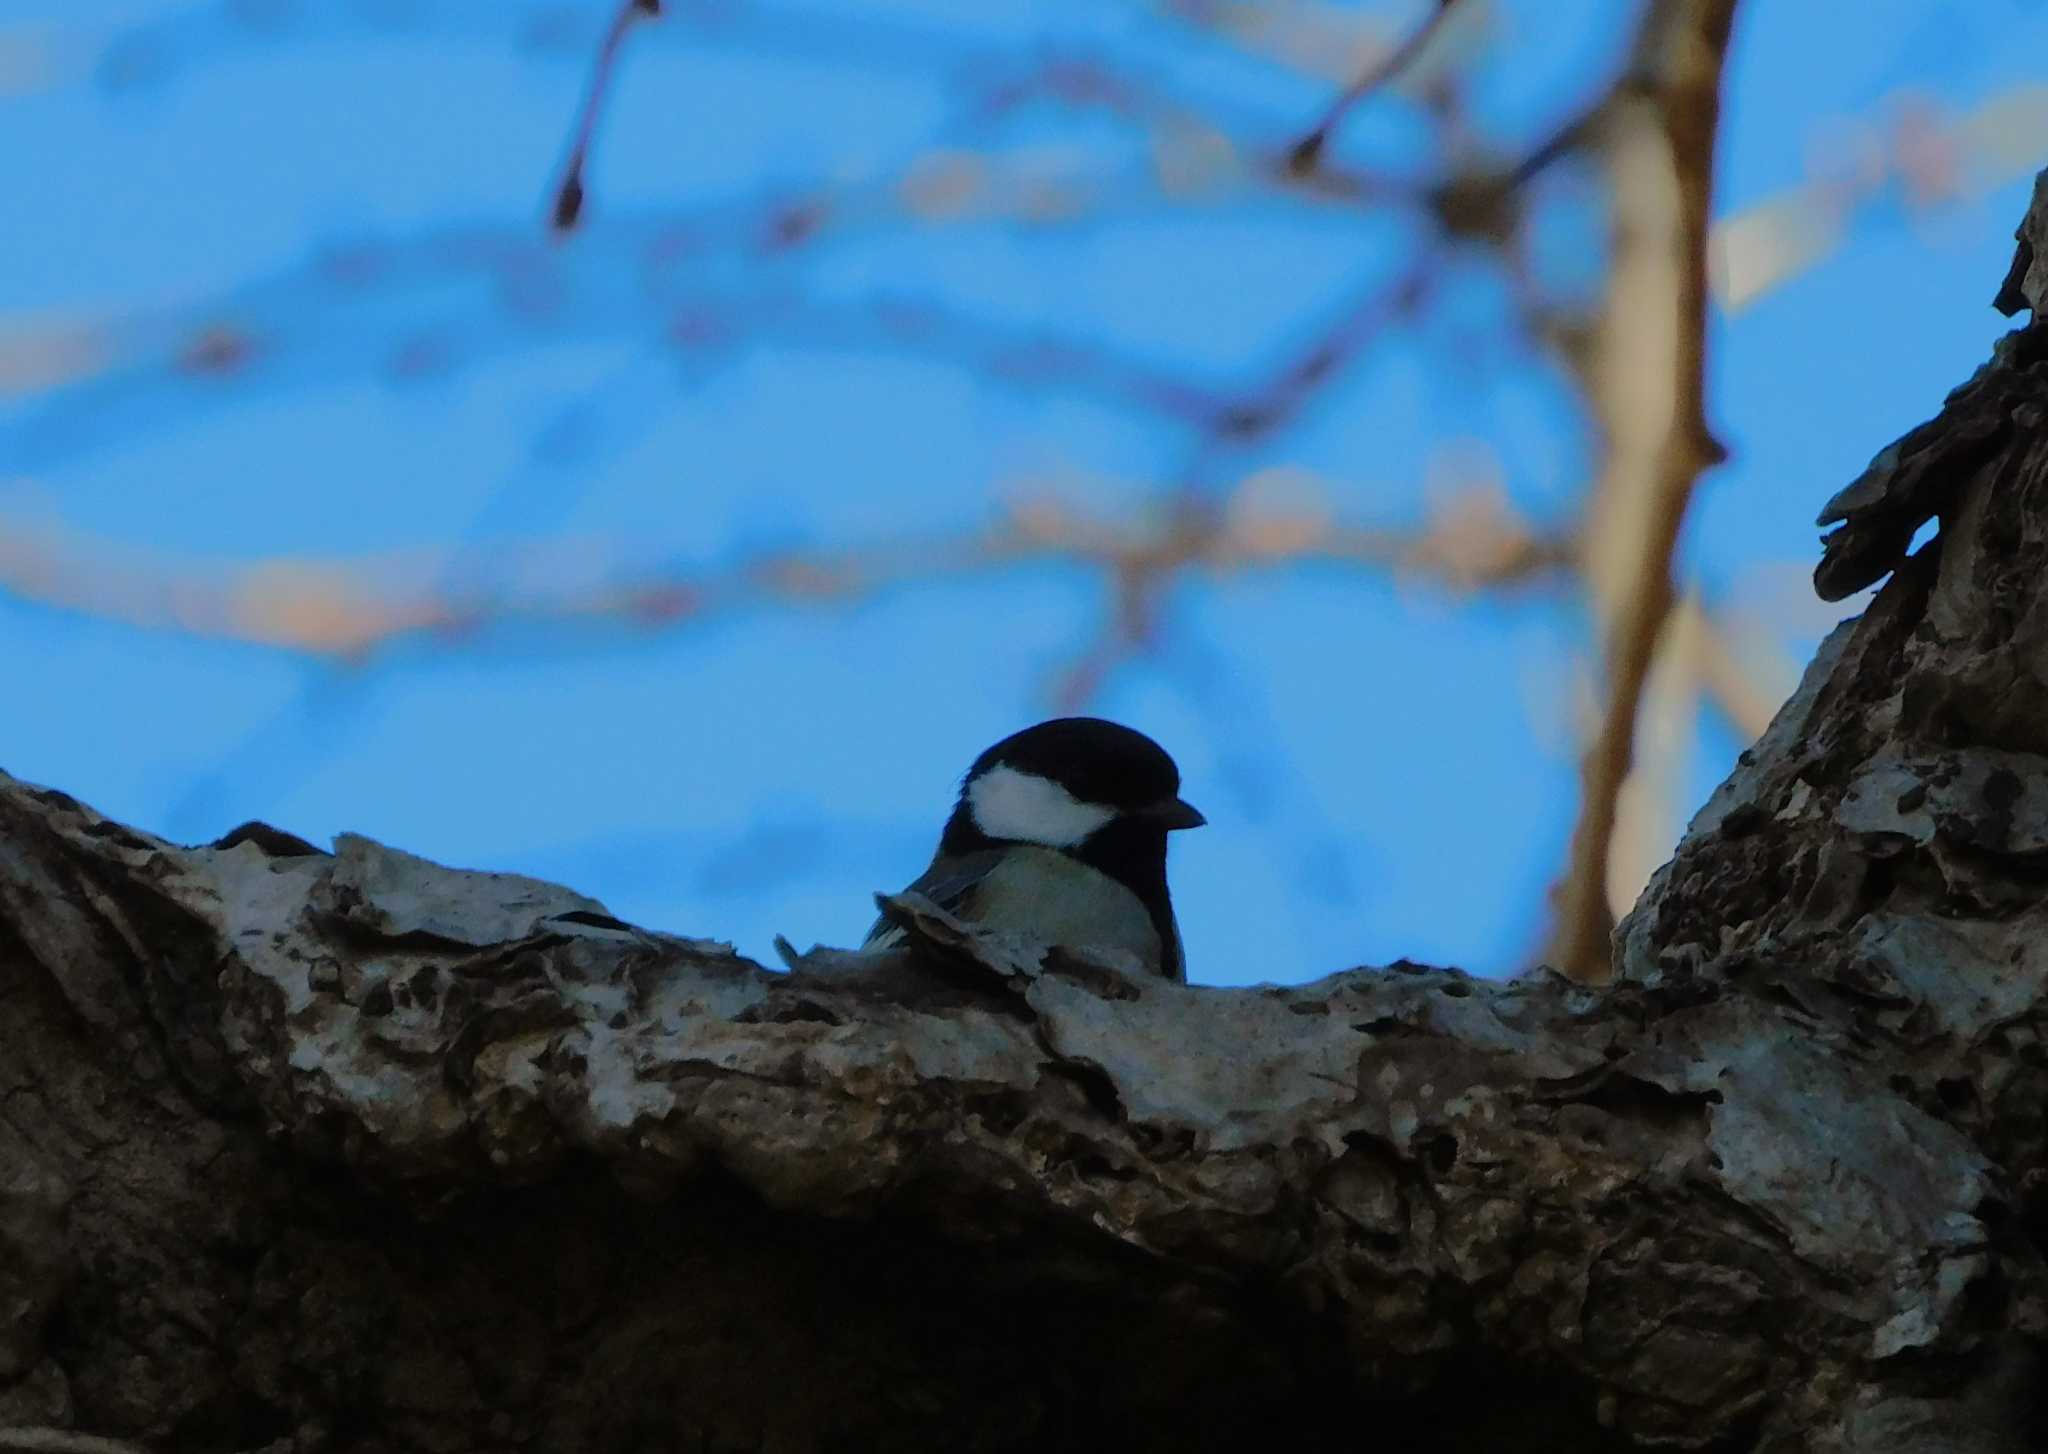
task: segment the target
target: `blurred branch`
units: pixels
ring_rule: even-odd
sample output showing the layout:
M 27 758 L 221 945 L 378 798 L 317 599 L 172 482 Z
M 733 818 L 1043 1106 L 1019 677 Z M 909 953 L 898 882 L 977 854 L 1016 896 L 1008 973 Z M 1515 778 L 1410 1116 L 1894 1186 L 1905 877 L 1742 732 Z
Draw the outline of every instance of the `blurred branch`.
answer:
M 661 0 L 622 0 L 601 44 L 574 128 L 561 179 L 555 188 L 550 221 L 555 233 L 565 235 L 575 229 L 584 209 L 586 194 L 584 175 L 588 153 L 603 106 L 608 98 L 623 40 L 638 21 L 656 19 L 661 15 Z
M 1582 763 L 1583 798 L 1563 877 L 1552 891 L 1557 919 L 1546 959 L 1579 979 L 1605 980 L 1614 916 L 1608 893 L 1608 867 L 1620 799 L 1631 770 L 1640 704 L 1673 605 L 1672 557 L 1696 478 L 1723 455 L 1704 418 L 1706 250 L 1721 76 L 1735 0 L 1651 0 L 1637 39 L 1634 60 L 1600 127 L 1601 142 L 1613 182 L 1612 262 L 1602 312 L 1579 364 L 1584 391 L 1597 418 L 1603 457 L 1586 510 L 1583 565 L 1604 669 L 1602 716 Z
M 1180 22 L 1219 37 L 1235 49 L 1297 73 L 1340 81 L 1370 65 L 1390 47 L 1387 30 L 1380 18 L 1347 5 L 1317 3 L 1313 0 L 1155 0 L 1157 7 Z
M 1633 904 L 1679 835 L 1681 805 L 1691 801 L 1690 780 L 1702 699 L 1717 709 L 1744 743 L 1759 738 L 1790 691 L 1796 673 L 1776 643 L 1756 632 L 1744 633 L 1729 615 L 1708 609 L 1696 588 L 1687 591 L 1669 614 L 1644 687 L 1635 738 L 1636 762 L 1620 790 L 1606 876 L 1607 902 L 1618 909 Z
M 924 148 L 891 174 L 854 184 L 834 182 L 593 225 L 579 217 L 580 246 L 566 253 L 542 247 L 519 226 L 446 227 L 404 240 L 369 239 L 329 250 L 311 265 L 194 306 L 101 321 L 0 320 L 0 393 L 41 397 L 6 433 L 62 437 L 78 452 L 118 440 L 129 429 L 115 399 L 193 380 L 236 384 L 236 398 L 287 373 L 293 383 L 375 377 L 396 383 L 449 373 L 535 342 L 669 334 L 696 360 L 708 345 L 748 341 L 755 302 L 688 286 L 718 263 L 779 257 L 886 227 L 993 224 L 1070 228 L 1086 221 L 1136 220 L 1150 208 L 1219 208 L 1260 195 L 1294 200 L 1339 215 L 1427 205 L 1453 235 L 1496 238 L 1514 223 L 1508 200 L 1521 183 L 1599 136 L 1607 101 L 1573 118 L 1505 171 L 1454 175 L 1437 186 L 1319 165 L 1306 175 L 1291 171 L 1285 149 L 1236 142 L 1160 92 L 1084 58 L 1048 57 L 1033 68 L 1005 73 L 986 104 L 1004 111 L 1024 91 L 1095 102 L 1156 129 L 1155 144 L 1138 167 L 1067 167 L 950 147 Z M 1852 214 L 1895 192 L 1925 210 L 2008 177 L 2048 119 L 2048 87 L 2018 87 L 1951 121 L 1912 106 L 1866 163 L 1832 164 L 1817 181 L 1719 221 L 1712 234 L 1717 296 L 1738 308 L 1827 255 Z M 365 300 L 425 286 L 444 289 L 434 316 L 377 334 Z M 875 302 L 871 321 L 886 334 L 890 319 L 941 309 Z M 839 303 L 817 332 L 849 338 L 851 310 Z M 781 293 L 768 328 L 790 325 L 804 305 Z M 1186 399 L 1186 388 L 1135 390 L 1130 400 Z M 178 398 L 181 420 L 216 397 L 202 392 Z M 1033 345 L 1001 346 L 992 336 L 985 356 L 1015 358 Z M 967 321 L 953 312 L 946 336 L 964 346 Z M 1057 375 L 1027 368 L 1035 387 L 1057 387 Z M 296 358 L 317 338 L 321 359 Z M 1065 351 L 1078 358 L 1099 346 L 1079 343 Z M 1892 190 L 1884 177 L 1917 178 Z
M 1431 0 L 1433 9 L 1409 35 L 1373 63 L 1335 97 L 1320 120 L 1291 148 L 1290 161 L 1297 171 L 1310 171 L 1316 167 L 1332 134 L 1360 102 L 1400 75 L 1426 50 L 1460 0 Z
M 1111 586 L 1111 605 L 1094 640 L 1055 679 L 1048 696 L 1059 710 L 1076 710 L 1096 696 L 1113 670 L 1156 646 L 1168 597 L 1193 571 L 1220 574 L 1312 564 L 1334 564 L 1426 581 L 1456 596 L 1566 586 L 1576 570 L 1578 546 L 1569 535 L 1538 530 L 1518 514 L 1497 480 L 1474 483 L 1442 497 L 1415 530 L 1341 526 L 1331 517 L 1321 485 L 1306 473 L 1275 467 L 1242 480 L 1221 508 L 1195 488 L 1176 493 L 1142 528 L 1112 527 L 1074 515 L 1056 500 L 1043 500 L 1022 515 L 1033 537 L 1100 565 Z
M 1266 378 L 1234 394 L 1212 423 L 1213 435 L 1239 445 L 1266 441 L 1295 420 L 1351 366 L 1362 358 L 1370 344 L 1396 322 L 1412 316 L 1425 298 L 1443 260 L 1435 249 L 1423 248 L 1408 266 L 1389 280 L 1364 288 L 1307 342 L 1270 371 Z
M 77 72 L 77 57 L 83 47 L 52 24 L 32 22 L 0 22 L 0 102 L 22 98 L 53 87 Z
M 1679 806 L 1691 763 L 1699 701 L 1698 660 L 1704 617 L 1696 592 L 1688 592 L 1666 619 L 1641 690 L 1634 727 L 1634 761 L 1615 797 L 1613 830 L 1605 861 L 1603 889 L 1606 903 L 1631 905 L 1679 836 Z
M 302 275 L 244 296 L 243 306 L 223 315 L 196 310 L 126 330 L 43 331 L 16 351 L 0 336 L 0 379 L 73 364 L 92 371 L 6 427 L 21 466 L 109 447 L 170 417 L 189 423 L 212 407 L 244 404 L 264 391 L 363 378 L 398 384 L 441 377 L 526 347 L 652 332 L 661 352 L 701 380 L 713 364 L 739 362 L 755 345 L 778 344 L 821 351 L 872 350 L 933 359 L 1011 389 L 1099 398 L 1141 416 L 1168 420 L 1206 435 L 1231 432 L 1244 400 L 1227 381 L 1211 383 L 1084 336 L 981 317 L 929 296 L 883 293 L 845 300 L 774 285 L 755 291 L 699 288 L 684 296 L 651 297 L 637 288 L 606 287 L 589 271 L 563 276 L 522 249 L 510 249 L 493 263 L 501 295 L 471 294 L 393 336 L 319 332 L 324 308 L 307 317 L 295 296 L 318 281 Z M 552 286 L 578 278 L 587 292 Z M 184 387 L 168 396 L 161 386 L 174 381 Z
M 1086 565 L 1137 594 L 1116 615 L 1117 653 L 1144 643 L 1152 627 L 1151 604 L 1166 583 L 1199 572 L 1217 576 L 1327 563 L 1425 578 L 1455 592 L 1565 584 L 1574 566 L 1576 544 L 1517 517 L 1504 495 L 1478 492 L 1458 497 L 1416 529 L 1379 528 L 1338 522 L 1307 477 L 1266 474 L 1248 479 L 1218 510 L 1182 501 L 1173 509 L 1122 519 L 1092 516 L 1045 492 L 1020 498 L 985 531 L 840 550 L 759 555 L 723 570 L 629 569 L 603 546 L 558 544 L 492 551 L 483 568 L 453 551 L 354 561 L 281 558 L 230 567 L 194 566 L 15 520 L 0 527 L 0 588 L 21 601 L 140 627 L 354 661 L 406 640 L 448 649 L 501 626 L 615 625 L 650 632 L 689 626 L 738 609 L 845 602 L 885 590 L 1048 561 Z
M 721 263 L 757 263 L 885 225 L 1061 225 L 1114 209 L 1133 216 L 1148 202 L 1228 202 L 1234 185 L 1279 185 L 1282 161 L 1184 137 L 1185 155 L 1157 149 L 1141 173 L 1081 175 L 950 149 L 923 150 L 893 176 L 857 186 L 830 186 L 582 228 L 577 249 L 557 250 L 514 228 L 454 226 L 396 242 L 376 238 L 328 250 L 307 265 L 199 304 L 71 327 L 49 318 L 0 332 L 0 391 L 43 396 L 7 426 L 0 442 L 44 448 L 29 464 L 108 445 L 137 426 L 118 405 L 178 383 L 180 394 L 160 401 L 187 422 L 206 407 L 243 402 L 259 388 L 369 378 L 397 384 L 439 378 L 524 347 L 617 337 L 647 339 L 699 367 L 709 354 L 767 340 L 806 345 L 929 349 L 965 368 L 989 365 L 989 378 L 1035 388 L 1072 388 L 1214 431 L 1227 395 L 1089 340 L 977 318 L 941 301 L 878 295 L 866 301 L 809 296 L 787 282 L 741 290 L 705 286 L 704 278 Z M 1395 197 L 1376 179 L 1326 171 L 1296 189 L 1323 198 Z M 399 327 L 365 305 L 431 286 L 440 290 L 431 311 Z
M 1692 666 L 1706 699 L 1722 713 L 1737 736 L 1748 742 L 1760 737 L 1797 682 L 1797 669 L 1778 642 L 1753 623 L 1746 632 L 1720 614 L 1703 615 L 1695 636 L 1695 655 Z
M 1855 123 L 1815 152 L 1807 182 L 1766 198 L 1716 224 L 1712 238 L 1713 280 L 1717 297 L 1728 309 L 1740 309 L 1824 260 L 1842 244 L 1859 218 L 1889 204 L 1908 215 L 1924 215 L 1984 194 L 2016 178 L 2030 175 L 2042 158 L 2042 136 L 2048 133 L 2048 85 L 2016 85 L 1959 114 L 1948 113 L 1930 98 L 1909 93 L 1892 99 L 1885 115 Z

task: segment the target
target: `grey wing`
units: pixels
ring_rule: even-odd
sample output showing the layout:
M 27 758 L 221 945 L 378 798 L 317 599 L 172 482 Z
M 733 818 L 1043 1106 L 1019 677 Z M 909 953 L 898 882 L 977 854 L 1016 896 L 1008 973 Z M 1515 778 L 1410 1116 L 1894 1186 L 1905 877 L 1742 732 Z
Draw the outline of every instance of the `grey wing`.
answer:
M 921 894 L 948 912 L 957 912 L 965 906 L 973 891 L 1004 858 L 1001 850 L 987 850 L 954 857 L 937 856 L 924 872 L 901 892 Z M 862 947 L 882 947 L 900 933 L 885 915 L 877 918 L 864 940 Z

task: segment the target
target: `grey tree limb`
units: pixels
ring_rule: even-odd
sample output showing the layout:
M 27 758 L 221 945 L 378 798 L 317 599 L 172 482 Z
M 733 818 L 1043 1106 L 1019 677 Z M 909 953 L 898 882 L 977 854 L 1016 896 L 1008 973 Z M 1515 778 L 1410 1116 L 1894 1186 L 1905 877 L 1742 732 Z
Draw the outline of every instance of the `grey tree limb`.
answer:
M 1503 1367 L 1629 1444 L 1917 1450 L 2004 1384 L 2018 1309 L 2037 1306 L 2041 1272 L 1999 1163 L 1856 1044 L 1897 1012 L 1787 1004 L 1705 968 L 1652 970 L 1598 994 L 1553 977 L 1496 984 L 1411 965 L 1281 989 L 1192 990 L 1025 946 L 987 942 L 922 903 L 898 903 L 924 951 L 880 964 L 826 951 L 777 976 L 715 944 L 637 931 L 578 894 L 515 876 L 457 872 L 356 837 L 312 855 L 281 839 L 184 850 L 119 827 L 67 798 L 9 781 L 1 791 L 8 1162 L 69 1193 L 67 1218 L 9 1217 L 10 1263 L 69 1270 L 9 1328 L 31 1369 L 55 1365 L 92 1433 L 234 1448 L 289 1430 L 308 1447 L 480 1448 L 510 1418 L 548 1447 L 629 1447 L 638 1433 L 801 1449 L 917 1428 L 997 1447 L 1029 1447 L 1093 1409 L 1181 1445 L 1276 1404 L 1394 1400 L 1392 1416 L 1459 1437 L 1460 1370 Z M 972 1401 L 968 1372 L 946 1356 L 909 1357 L 931 1308 L 907 1311 L 847 1272 L 847 1259 L 903 1259 L 904 1241 L 952 1268 L 945 1292 L 988 1321 L 964 1340 L 1003 1364 L 1011 1400 Z M 1944 1448 L 2012 1449 L 2017 1410 L 2002 1406 Z M 1966 1017 L 1975 997 L 1932 981 L 1922 1013 Z M 854 1390 L 888 1386 L 913 1410 L 863 1407 Z M 763 1397 L 763 1359 L 808 1397 Z M 1013 1325 L 1057 1337 L 1006 1348 Z

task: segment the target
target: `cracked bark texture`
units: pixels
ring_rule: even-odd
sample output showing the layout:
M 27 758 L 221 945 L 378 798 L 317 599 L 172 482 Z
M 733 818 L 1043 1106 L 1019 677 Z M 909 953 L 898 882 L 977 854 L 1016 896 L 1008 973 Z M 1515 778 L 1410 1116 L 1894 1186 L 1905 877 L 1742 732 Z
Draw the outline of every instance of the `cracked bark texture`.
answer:
M 2033 324 L 1835 501 L 1822 590 L 1894 572 L 1867 614 L 1831 635 L 1799 688 L 1617 932 L 1614 983 L 1594 990 L 1545 974 L 1503 984 L 1406 964 L 1282 988 L 1187 988 L 976 934 L 915 899 L 892 902 L 916 951 L 877 960 L 820 951 L 775 974 L 715 943 L 643 932 L 566 888 L 443 867 L 355 837 L 326 854 L 262 827 L 189 849 L 119 826 L 64 795 L 0 777 L 0 1449 L 68 1429 L 174 1450 L 1233 1449 L 1252 1439 L 1398 1449 L 2013 1451 L 2039 1447 L 2048 1197 L 2048 601 L 2048 334 Z M 2030 241 L 2002 299 L 2041 304 Z M 1915 527 L 1938 514 L 1941 534 L 1905 560 Z

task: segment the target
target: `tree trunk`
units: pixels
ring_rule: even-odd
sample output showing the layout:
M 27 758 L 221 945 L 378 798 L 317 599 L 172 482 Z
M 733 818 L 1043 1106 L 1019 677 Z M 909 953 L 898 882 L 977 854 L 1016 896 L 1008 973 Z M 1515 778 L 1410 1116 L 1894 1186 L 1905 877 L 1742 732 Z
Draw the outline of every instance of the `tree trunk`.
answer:
M 1545 974 L 1500 984 L 1406 964 L 1286 988 L 1190 989 L 979 937 L 914 899 L 894 903 L 916 948 L 881 961 L 820 952 L 774 974 L 715 943 L 641 932 L 570 891 L 512 876 L 458 872 L 352 837 L 329 855 L 260 827 L 185 849 L 111 823 L 67 797 L 0 777 L 0 1426 L 0 1448 L 109 1449 L 108 1437 L 189 1450 L 1238 1449 L 1247 1438 L 1392 1449 L 2017 1450 L 2044 1445 L 2035 1387 L 2043 1334 L 2048 1174 L 2048 330 L 2010 334 L 1985 369 L 1839 497 L 1820 588 L 1837 595 L 1894 570 L 1870 611 L 1829 637 L 1794 698 L 1706 808 L 1618 934 L 1615 983 L 1592 991 Z M 2042 303 L 2046 183 L 2002 302 Z M 1915 528 L 1938 513 L 1942 534 L 1905 560 Z

